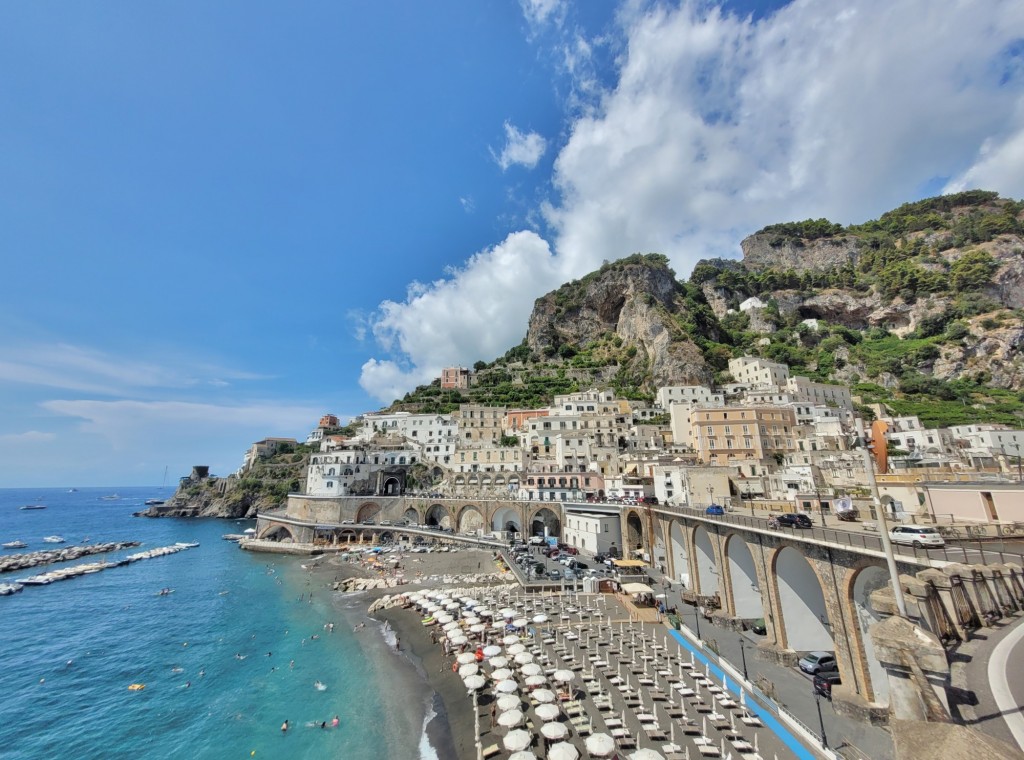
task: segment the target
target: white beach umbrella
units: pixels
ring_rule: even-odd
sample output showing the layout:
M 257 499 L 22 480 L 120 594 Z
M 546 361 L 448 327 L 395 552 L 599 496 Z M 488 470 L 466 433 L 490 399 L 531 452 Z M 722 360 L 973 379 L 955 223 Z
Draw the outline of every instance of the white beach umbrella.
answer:
M 444 607 L 446 610 L 453 611 L 460 609 L 461 606 L 459 602 L 451 601 L 444 604 Z
M 447 632 L 460 629 L 459 623 L 453 621 L 442 624 L 442 629 Z
M 653 749 L 645 748 L 641 748 L 629 755 L 630 760 L 664 760 L 663 755 Z
M 556 699 L 556 695 L 550 689 L 537 689 L 531 693 L 533 698 L 540 703 L 553 703 Z
M 479 671 L 479 666 L 474 662 L 461 665 L 458 671 L 459 676 L 464 678 L 469 676 L 476 675 Z
M 537 760 L 537 756 L 529 751 L 521 751 L 513 753 L 509 756 L 509 760 Z
M 449 638 L 451 644 L 456 646 L 460 646 L 464 645 L 468 643 L 468 638 L 464 635 L 460 634 Z
M 568 730 L 564 724 L 559 722 L 550 722 L 542 725 L 540 731 L 543 736 L 548 739 L 555 740 L 563 739 L 568 734 Z
M 533 662 L 534 657 L 531 653 L 527 652 L 522 652 L 515 655 L 514 659 L 517 664 L 522 665 L 527 665 Z
M 501 713 L 497 719 L 497 723 L 501 726 L 510 728 L 522 724 L 524 716 L 521 710 L 517 709 L 512 709 Z
M 532 744 L 533 737 L 530 732 L 520 729 L 516 729 L 509 732 L 503 739 L 503 744 L 506 749 L 513 752 L 524 750 Z
M 498 681 L 502 681 L 507 680 L 511 678 L 513 674 L 511 670 L 507 668 L 501 668 L 499 669 L 495 669 L 491 674 L 491 679 Z
M 539 675 L 543 672 L 541 667 L 538 663 L 530 662 L 523 665 L 520 672 L 526 677 Z
M 512 645 L 516 644 L 520 642 L 520 637 L 514 634 L 510 634 L 503 637 L 502 642 L 505 645 Z
M 468 690 L 474 691 L 484 687 L 486 683 L 486 679 L 480 675 L 472 675 L 464 678 L 464 684 Z
M 479 624 L 482 622 L 481 618 L 474 615 L 468 615 L 463 617 L 465 624 L 472 625 Z
M 544 685 L 548 682 L 543 675 L 537 674 L 537 675 L 526 676 L 524 683 L 529 688 L 536 688 Z
M 547 756 L 548 760 L 577 760 L 580 756 L 579 751 L 574 745 L 568 742 L 562 741 L 551 746 L 548 751 Z
M 549 703 L 537 705 L 536 711 L 537 717 L 546 722 L 555 720 L 559 716 L 560 711 L 557 705 Z M 561 737 L 553 737 L 557 739 Z
M 451 640 L 464 635 L 461 629 L 457 625 L 446 630 L 446 636 Z
M 460 654 L 456 657 L 456 661 L 461 665 L 465 665 L 471 663 L 475 663 L 476 660 L 474 652 L 465 652 Z
M 510 655 L 516 655 L 526 651 L 526 647 L 520 643 L 516 643 L 511 645 L 506 648 L 506 652 Z
M 500 655 L 488 659 L 489 664 L 495 669 L 500 668 L 504 668 L 508 666 L 508 658 Z
M 588 754 L 592 757 L 604 757 L 612 755 L 616 750 L 615 740 L 609 735 L 605 733 L 596 733 L 586 738 L 585 744 Z
M 481 633 L 486 630 L 486 626 L 480 623 L 476 623 L 469 626 L 469 630 L 473 633 Z
M 512 625 L 517 628 L 524 628 L 528 625 L 529 621 L 525 618 L 518 618 L 512 621 Z
M 489 658 L 494 657 L 502 653 L 502 647 L 495 645 L 491 645 L 484 648 L 483 651 L 484 656 Z
M 442 613 L 435 616 L 435 620 L 442 625 L 451 623 L 455 620 L 450 614 L 446 613 Z
M 505 629 L 505 625 L 504 621 L 496 621 L 491 624 L 490 629 L 496 631 L 501 631 Z
M 499 614 L 503 617 L 507 618 L 511 618 L 515 616 L 516 612 L 517 611 L 511 608 L 507 607 L 502 609 L 501 609 Z
M 555 671 L 552 675 L 553 680 L 560 683 L 567 683 L 575 679 L 575 674 L 572 670 L 561 669 Z
M 506 679 L 497 683 L 496 690 L 500 693 L 512 693 L 518 691 L 518 685 L 514 680 Z
M 544 614 L 538 614 L 533 617 L 533 622 L 538 624 L 543 623 L 548 621 L 548 616 Z
M 519 709 L 521 705 L 521 700 L 518 695 L 506 694 L 498 697 L 497 702 L 498 709 L 503 712 L 507 710 L 515 709 Z
M 477 608 L 475 611 L 478 616 L 483 618 L 484 617 L 492 617 L 493 613 L 490 609 L 486 608 Z

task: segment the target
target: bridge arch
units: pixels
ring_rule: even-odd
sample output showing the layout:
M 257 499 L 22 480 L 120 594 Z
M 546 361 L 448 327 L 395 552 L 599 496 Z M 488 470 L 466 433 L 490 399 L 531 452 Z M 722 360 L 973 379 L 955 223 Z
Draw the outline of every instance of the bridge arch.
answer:
M 643 522 L 640 516 L 633 510 L 628 510 L 626 518 L 626 542 L 629 553 L 631 556 L 633 551 L 644 548 L 644 533 Z
M 416 525 L 421 522 L 419 512 L 414 508 L 411 507 L 406 509 L 403 515 L 404 519 L 408 521 L 410 525 Z
M 689 550 L 682 524 L 676 520 L 670 520 L 669 535 L 670 552 L 675 579 L 683 583 L 687 587 L 691 587 L 691 572 L 689 562 Z
M 653 519 L 652 557 L 651 562 L 663 572 L 668 572 L 667 545 L 663 521 L 659 519 Z
M 438 526 L 444 528 L 453 528 L 453 521 L 449 509 L 444 505 L 435 503 L 428 508 L 425 517 L 425 524 L 429 526 Z
M 864 655 L 861 660 L 866 661 L 870 683 L 866 685 L 863 696 L 876 704 L 889 705 L 889 681 L 885 670 L 878 658 L 867 628 L 883 619 L 870 605 L 870 596 L 872 592 L 889 585 L 890 577 L 887 569 L 877 565 L 869 565 L 854 571 L 851 578 L 847 579 L 849 604 L 856 627 L 856 635 L 851 637 L 853 646 L 862 649 Z M 847 680 L 844 673 L 844 685 Z
M 510 507 L 500 507 L 492 513 L 491 526 L 492 531 L 506 533 L 504 532 L 522 533 L 522 519 L 518 510 Z
M 530 531 L 531 535 L 547 535 L 560 537 L 561 533 L 561 523 L 556 513 L 546 507 L 542 507 L 534 512 L 530 519 Z
M 284 524 L 272 524 L 258 537 L 264 540 L 275 541 L 281 543 L 295 543 L 296 539 L 290 527 Z
M 735 533 L 728 536 L 725 543 L 725 550 L 734 616 L 741 619 L 756 619 L 765 617 L 762 593 L 753 555 L 748 544 L 740 535 Z
M 702 596 L 713 596 L 720 593 L 720 580 L 717 560 L 711 536 L 704 526 L 697 526 L 693 533 L 693 542 L 697 576 L 694 580 L 693 586 Z
M 809 561 L 796 549 L 790 546 L 784 546 L 774 554 L 772 565 L 778 590 L 777 596 L 782 625 L 782 640 L 785 647 L 796 652 L 813 651 L 835 651 L 835 644 L 831 632 L 831 625 L 819 576 Z
M 356 519 L 356 523 L 364 523 L 368 520 L 374 519 L 381 513 L 381 506 L 373 502 L 361 504 L 357 512 Z
M 478 508 L 472 505 L 463 506 L 459 513 L 457 530 L 460 532 L 475 532 L 484 528 L 486 524 L 483 516 Z

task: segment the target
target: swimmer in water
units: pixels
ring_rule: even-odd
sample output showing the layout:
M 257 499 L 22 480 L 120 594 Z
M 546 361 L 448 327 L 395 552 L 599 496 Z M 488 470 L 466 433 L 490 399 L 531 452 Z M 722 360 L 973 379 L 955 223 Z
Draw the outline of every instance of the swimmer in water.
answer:
M 288 731 L 289 727 L 289 721 L 285 720 L 281 726 L 281 730 L 283 733 Z

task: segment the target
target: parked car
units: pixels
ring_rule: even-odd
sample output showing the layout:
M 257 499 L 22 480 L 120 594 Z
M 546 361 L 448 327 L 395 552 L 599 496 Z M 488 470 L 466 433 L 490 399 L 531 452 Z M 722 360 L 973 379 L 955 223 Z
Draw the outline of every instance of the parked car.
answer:
M 725 510 L 722 505 L 712 504 L 706 508 L 706 514 L 709 515 L 720 516 L 725 514 Z
M 813 688 L 816 693 L 829 699 L 832 697 L 832 686 L 841 685 L 841 679 L 838 671 L 822 671 L 813 677 Z
M 780 526 L 803 528 L 810 528 L 813 524 L 809 516 L 801 513 L 784 513 L 779 515 L 776 519 Z
M 354 520 L 350 519 L 345 519 L 347 520 L 342 520 L 341 523 L 343 525 L 350 525 L 354 524 Z
M 809 653 L 798 661 L 798 665 L 801 670 L 807 673 L 814 675 L 824 671 L 831 671 L 836 669 L 836 660 L 832 653 L 821 651 L 818 651 Z
M 935 528 L 927 526 L 909 525 L 902 525 L 893 528 L 890 532 L 890 538 L 893 543 L 908 544 L 916 548 L 927 547 L 932 548 L 945 546 L 945 541 Z
M 750 630 L 754 633 L 758 635 L 766 635 L 766 626 L 764 618 L 760 618 L 753 621 L 750 626 Z
M 553 581 L 557 581 L 561 579 L 561 572 L 556 569 L 548 572 L 547 576 L 549 580 Z
M 392 521 L 390 520 L 382 520 L 380 523 L 381 526 L 388 526 L 392 525 Z
M 529 544 L 534 545 L 544 545 L 545 541 L 543 536 L 531 536 L 529 539 Z

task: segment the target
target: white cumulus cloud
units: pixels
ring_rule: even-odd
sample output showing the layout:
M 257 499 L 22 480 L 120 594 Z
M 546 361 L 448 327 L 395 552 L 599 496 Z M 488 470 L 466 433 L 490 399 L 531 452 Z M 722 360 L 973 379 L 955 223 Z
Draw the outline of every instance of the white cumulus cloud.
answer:
M 513 165 L 519 165 L 531 169 L 535 167 L 547 149 L 547 142 L 541 135 L 535 132 L 524 133 L 509 122 L 505 122 L 504 127 L 506 138 L 506 142 L 500 153 L 494 156 L 495 160 L 504 172 Z
M 766 224 L 824 216 L 843 223 L 860 222 L 921 195 L 923 188 L 983 186 L 1010 195 L 1024 194 L 1024 79 L 1019 40 L 1024 38 L 1024 3 L 1014 0 L 972 2 L 798 0 L 760 19 L 735 16 L 707 3 L 626 2 L 619 16 L 620 40 L 599 43 L 620 51 L 612 77 L 593 78 L 588 45 L 573 28 L 554 44 L 557 51 L 576 50 L 583 65 L 568 57 L 564 67 L 587 81 L 569 86 L 576 97 L 593 93 L 586 107 L 573 110 L 551 179 L 559 195 L 540 207 L 552 233 L 554 256 L 541 239 L 512 236 L 441 281 L 416 287 L 403 303 L 384 303 L 373 331 L 387 356 L 366 362 L 361 384 L 380 399 L 393 397 L 435 376 L 439 367 L 490 358 L 518 342 L 535 298 L 565 280 L 581 276 L 600 264 L 638 251 L 664 253 L 683 278 L 701 257 L 738 256 L 740 239 Z M 543 152 L 507 123 L 508 145 L 496 159 L 505 169 L 515 163 L 535 165 Z M 525 17 L 535 22 L 553 18 L 559 3 L 523 2 Z M 486 286 L 500 277 L 502 288 Z
M 373 319 L 373 332 L 379 344 L 398 359 L 371 359 L 363 365 L 360 384 L 367 393 L 384 402 L 390 402 L 417 385 L 435 379 L 443 367 L 470 363 L 480 358 L 491 359 L 518 343 L 525 335 L 526 323 L 536 296 L 557 284 L 562 275 L 558 272 L 548 244 L 532 231 L 513 233 L 498 245 L 476 254 L 461 268 L 452 271 L 448 277 L 429 284 L 413 283 L 404 302 L 384 301 Z

